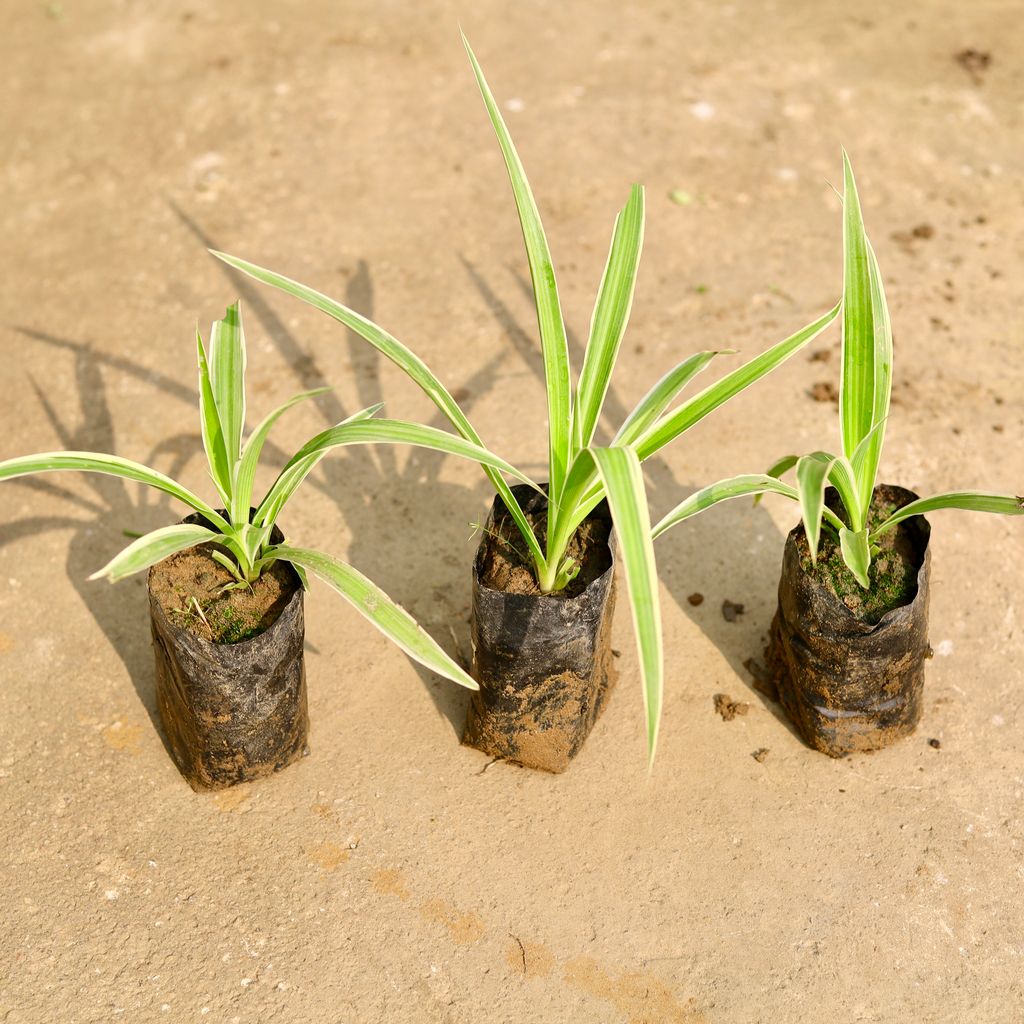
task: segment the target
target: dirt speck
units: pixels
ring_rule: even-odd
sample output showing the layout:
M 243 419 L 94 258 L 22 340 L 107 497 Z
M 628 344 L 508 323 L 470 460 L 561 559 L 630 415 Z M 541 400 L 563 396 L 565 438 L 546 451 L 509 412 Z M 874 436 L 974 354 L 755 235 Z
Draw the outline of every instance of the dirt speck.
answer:
M 119 719 L 102 730 L 103 741 L 109 749 L 134 755 L 140 753 L 142 740 L 142 727 L 138 725 L 127 724 Z
M 928 741 L 928 745 L 932 748 L 937 750 L 941 748 L 941 741 L 936 738 L 930 738 Z
M 741 615 L 744 614 L 745 606 L 743 603 L 736 603 L 727 599 L 723 601 L 721 610 L 723 618 L 728 622 L 736 622 Z
M 445 926 L 454 942 L 460 945 L 467 945 L 478 941 L 485 933 L 484 923 L 476 914 L 460 912 L 443 901 L 436 899 L 423 903 L 419 909 L 420 915 L 425 919 Z
M 694 607 L 700 606 L 704 600 L 704 595 L 696 591 L 688 596 L 687 600 L 690 605 Z
M 821 381 L 812 385 L 808 392 L 809 396 L 815 401 L 820 402 L 838 402 L 839 398 L 839 393 L 835 384 L 830 381 Z
M 393 869 L 379 869 L 372 875 L 371 882 L 374 890 L 377 894 L 397 897 L 400 901 L 405 902 L 410 899 L 411 894 L 400 871 Z
M 311 862 L 320 867 L 326 874 L 334 871 L 350 857 L 350 850 L 332 841 L 328 841 L 308 849 L 307 854 Z
M 969 47 L 961 50 L 954 54 L 954 59 L 969 75 L 975 84 L 980 84 L 983 79 L 983 73 L 989 69 L 992 63 L 991 53 Z
M 767 758 L 770 752 L 768 748 L 759 748 L 752 753 L 753 759 L 759 763 L 763 763 Z
M 713 701 L 714 705 L 714 709 L 721 717 L 725 721 L 730 721 L 738 716 L 746 715 L 749 710 L 749 704 L 744 702 L 734 701 L 727 694 L 719 693 L 714 695 Z

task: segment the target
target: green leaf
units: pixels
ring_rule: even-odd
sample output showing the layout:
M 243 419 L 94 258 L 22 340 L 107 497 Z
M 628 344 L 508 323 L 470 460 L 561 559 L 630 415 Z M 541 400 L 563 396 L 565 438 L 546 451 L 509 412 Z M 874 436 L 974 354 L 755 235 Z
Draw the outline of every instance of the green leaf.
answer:
M 796 474 L 802 517 L 812 560 L 812 564 L 816 564 L 822 518 L 825 507 L 825 489 L 828 475 L 836 459 L 828 453 L 819 451 L 800 458 L 797 463 Z
M 230 509 L 232 490 L 231 467 L 227 454 L 223 432 L 213 393 L 206 353 L 201 334 L 197 326 L 196 333 L 198 357 L 200 412 L 204 448 L 206 453 L 211 477 L 226 509 Z
M 516 202 L 529 263 L 537 313 L 545 371 L 548 407 L 549 455 L 549 491 L 552 498 L 558 501 L 571 456 L 572 414 L 567 342 L 552 261 L 538 210 L 519 157 L 477 60 L 464 34 L 463 41 L 489 116 L 503 154 Z
M 839 536 L 842 556 L 846 565 L 864 589 L 870 589 L 870 583 L 868 575 L 871 560 L 869 535 L 867 528 L 857 531 L 852 531 L 844 527 L 839 530 Z
M 685 499 L 660 520 L 653 530 L 653 539 L 657 538 L 673 526 L 722 502 L 736 498 L 767 493 L 777 493 L 799 502 L 798 490 L 768 474 L 748 474 L 725 479 L 704 487 Z
M 413 659 L 433 671 L 471 690 L 479 689 L 478 684 L 450 657 L 434 641 L 403 608 L 393 602 L 381 589 L 351 566 L 322 552 L 282 545 L 270 549 L 268 555 L 290 562 L 301 573 L 302 569 L 314 574 L 338 592 L 378 629 Z
M 858 531 L 866 527 L 872 494 L 862 495 L 857 484 L 856 475 L 850 462 L 843 457 L 835 457 L 829 472 L 828 480 L 836 489 L 847 515 L 847 520 L 851 529 Z
M 106 577 L 111 582 L 116 582 L 128 576 L 146 569 L 175 553 L 209 541 L 221 540 L 221 535 L 202 526 L 189 524 L 179 524 L 155 530 L 136 540 L 101 569 L 88 578 L 92 580 Z
M 43 453 L 11 459 L 0 463 L 0 481 L 27 475 L 56 471 L 71 471 L 94 472 L 139 482 L 160 490 L 178 499 L 200 513 L 216 527 L 225 530 L 229 528 L 228 523 L 200 498 L 178 483 L 158 472 L 138 463 L 116 456 L 99 453 L 69 451 Z
M 646 459 L 683 433 L 710 413 L 760 379 L 806 345 L 825 329 L 837 316 L 840 310 L 839 303 L 828 313 L 724 377 L 685 403 L 673 412 L 662 417 L 637 440 L 635 447 L 641 459 Z
M 621 550 L 638 650 L 644 698 L 649 766 L 653 762 L 656 750 L 663 698 L 663 646 L 657 573 L 648 507 L 640 462 L 635 452 L 627 447 L 589 448 L 605 485 L 617 540 Z
M 866 241 L 872 312 L 873 337 L 874 341 L 872 427 L 859 444 L 853 455 L 864 449 L 856 461 L 851 457 L 858 479 L 859 490 L 862 495 L 873 493 L 890 405 L 893 353 L 892 330 L 881 277 L 876 258 L 870 243 Z
M 574 444 L 577 452 L 590 445 L 599 419 L 631 308 L 644 234 L 644 192 L 642 186 L 634 185 L 629 200 L 617 217 L 608 257 L 592 317 L 583 366 L 577 388 L 574 418 Z
M 976 491 L 960 491 L 940 494 L 932 497 L 916 500 L 892 513 L 871 535 L 871 540 L 875 541 L 886 532 L 907 518 L 945 509 L 954 509 L 1008 515 L 1024 515 L 1024 497 L 994 494 Z
M 613 446 L 632 444 L 656 422 L 671 402 L 698 372 L 704 369 L 716 355 L 734 354 L 734 350 L 702 351 L 684 360 L 663 376 L 638 404 L 622 425 L 612 442 Z
M 273 520 L 286 502 L 324 454 L 335 448 L 347 445 L 385 443 L 406 444 L 461 457 L 510 475 L 539 490 L 529 477 L 486 449 L 448 432 L 424 425 L 397 420 L 368 419 L 345 422 L 322 432 L 305 444 L 287 464 L 261 504 L 255 521 L 265 525 Z
M 364 339 L 402 370 L 417 384 L 464 438 L 483 447 L 482 440 L 451 395 L 436 376 L 418 356 L 376 324 L 328 296 L 288 278 L 222 252 L 209 251 L 220 260 L 255 279 L 276 288 L 322 311 Z M 527 519 L 508 485 L 497 471 L 485 466 L 484 471 L 516 522 L 537 564 L 542 566 L 544 559 L 543 553 Z
M 236 474 L 231 509 L 232 519 L 236 522 L 248 522 L 256 470 L 264 444 L 270 431 L 281 416 L 295 405 L 309 398 L 317 396 L 331 390 L 327 387 L 310 390 L 296 395 L 271 412 L 255 429 L 245 444 Z M 381 403 L 371 408 L 373 412 L 366 410 L 371 416 L 382 407 Z
M 840 420 L 844 455 L 849 458 L 872 427 L 875 381 L 875 329 L 867 243 L 859 199 L 850 161 L 844 150 L 844 207 L 843 214 L 844 276 L 842 333 L 842 358 L 840 388 Z
M 795 455 L 788 455 L 781 458 L 771 465 L 767 471 L 767 475 L 774 478 L 779 479 L 797 464 L 799 457 Z M 764 493 L 762 490 L 756 494 L 754 500 L 755 506 L 760 503 Z
M 241 453 L 241 440 L 245 417 L 245 382 L 246 352 L 239 304 L 236 302 L 227 308 L 224 318 L 214 322 L 211 333 L 210 378 L 232 476 Z

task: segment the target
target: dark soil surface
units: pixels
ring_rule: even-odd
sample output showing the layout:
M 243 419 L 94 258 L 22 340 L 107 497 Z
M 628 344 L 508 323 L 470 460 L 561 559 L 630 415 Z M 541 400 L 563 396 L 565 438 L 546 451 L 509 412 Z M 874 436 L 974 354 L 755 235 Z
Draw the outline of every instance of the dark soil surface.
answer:
M 262 633 L 276 621 L 298 585 L 295 573 L 287 563 L 276 562 L 250 587 L 223 590 L 233 579 L 227 570 L 212 559 L 209 553 L 212 545 L 206 544 L 173 555 L 161 562 L 151 577 L 151 589 L 171 620 L 207 641 L 229 644 L 242 642 Z
M 488 587 L 508 593 L 537 596 L 543 593 L 539 587 L 526 543 L 511 516 L 506 512 L 494 520 L 492 542 L 488 547 L 482 571 L 482 581 Z M 602 519 L 592 518 L 584 522 L 576 532 L 565 552 L 581 565 L 580 573 L 562 590 L 547 596 L 564 597 L 576 597 L 609 568 L 611 560 L 608 544 L 610 525 Z M 525 513 L 542 547 L 546 543 L 547 520 L 545 512 Z

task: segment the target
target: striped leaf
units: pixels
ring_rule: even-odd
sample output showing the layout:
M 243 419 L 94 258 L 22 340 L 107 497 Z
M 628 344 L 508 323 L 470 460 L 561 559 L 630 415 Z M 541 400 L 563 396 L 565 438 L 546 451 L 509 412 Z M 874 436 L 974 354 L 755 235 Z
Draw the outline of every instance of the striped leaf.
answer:
M 548 408 L 549 456 L 549 491 L 553 500 L 558 501 L 571 456 L 572 412 L 567 340 L 552 261 L 538 210 L 523 167 L 503 119 L 478 62 L 464 34 L 463 41 L 491 122 L 503 154 L 517 206 L 529 264 L 537 313 L 545 372 Z
M 577 390 L 574 417 L 574 447 L 577 452 L 590 445 L 599 419 L 631 308 L 644 234 L 644 192 L 642 186 L 634 185 L 629 200 L 617 217 L 607 261 L 591 321 L 589 338 Z
M 179 524 L 158 529 L 148 533 L 136 540 L 101 569 L 90 576 L 91 580 L 106 578 L 112 583 L 148 568 L 173 554 L 206 542 L 223 540 L 222 535 L 199 525 Z
M 245 384 L 246 352 L 239 304 L 237 302 L 228 307 L 222 319 L 214 322 L 211 333 L 210 376 L 213 393 L 223 433 L 224 441 L 232 475 L 241 453 L 241 441 L 245 418 Z
M 41 473 L 60 471 L 96 472 L 142 483 L 162 491 L 178 499 L 201 514 L 217 528 L 227 531 L 228 523 L 204 501 L 182 485 L 158 472 L 133 461 L 108 454 L 70 451 L 66 452 L 51 452 L 11 459 L 0 463 L 0 480 Z
M 244 446 L 236 474 L 232 498 L 231 509 L 232 519 L 236 522 L 248 522 L 256 470 L 263 447 L 271 429 L 280 417 L 295 405 L 305 400 L 327 392 L 331 388 L 318 388 L 301 393 L 293 397 L 270 413 L 257 427 L 250 436 Z M 366 410 L 371 416 L 382 407 L 382 403 L 372 407 L 372 412 Z
M 935 496 L 916 500 L 893 513 L 872 533 L 871 540 L 875 541 L 882 535 L 907 518 L 945 509 L 954 509 L 1008 515 L 1024 515 L 1024 497 L 992 494 L 978 491 L 960 491 L 940 494 Z
M 312 573 L 339 593 L 374 626 L 413 659 L 433 671 L 471 690 L 479 689 L 478 684 L 450 657 L 437 644 L 404 609 L 395 603 L 375 584 L 351 566 L 319 551 L 281 545 L 270 549 L 267 554 L 289 562 L 300 570 Z
M 763 377 L 814 339 L 837 317 L 841 307 L 838 303 L 832 310 L 791 336 L 727 375 L 672 412 L 662 417 L 636 441 L 635 447 L 641 459 L 646 459 L 686 431 L 710 413 Z
M 649 765 L 653 763 L 656 751 L 663 698 L 663 646 L 657 571 L 645 488 L 639 459 L 634 451 L 627 447 L 589 448 L 604 483 L 625 571 L 629 599 L 638 651 L 644 700 Z
M 227 453 L 223 431 L 212 387 L 207 357 L 202 337 L 197 326 L 196 335 L 198 354 L 200 416 L 204 449 L 206 453 L 212 480 L 226 508 L 230 509 L 232 490 L 231 466 Z

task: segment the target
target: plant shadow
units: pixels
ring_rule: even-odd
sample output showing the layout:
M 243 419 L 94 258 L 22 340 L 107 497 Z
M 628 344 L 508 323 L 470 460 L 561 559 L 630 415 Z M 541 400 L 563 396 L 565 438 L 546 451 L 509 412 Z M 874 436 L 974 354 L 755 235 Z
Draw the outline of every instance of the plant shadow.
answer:
M 71 530 L 66 561 L 67 577 L 121 661 L 143 706 L 168 752 L 155 701 L 155 681 L 144 576 L 136 576 L 115 586 L 87 579 L 115 550 L 129 543 L 124 531 L 141 534 L 174 521 L 177 517 L 167 496 L 114 477 L 97 474 L 81 474 L 88 493 L 84 496 L 44 478 L 16 478 L 11 483 L 72 505 L 81 515 L 53 515 L 16 520 L 0 526 L 0 549 L 25 538 L 59 530 Z M 73 352 L 79 419 L 75 426 L 64 421 L 41 389 L 31 381 L 38 400 L 63 449 L 117 451 L 117 442 L 100 364 L 101 360 L 88 345 L 22 329 L 22 334 Z M 201 446 L 199 435 L 182 433 L 162 442 L 151 451 L 146 461 L 154 464 L 170 459 L 169 475 L 176 476 Z

